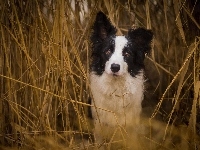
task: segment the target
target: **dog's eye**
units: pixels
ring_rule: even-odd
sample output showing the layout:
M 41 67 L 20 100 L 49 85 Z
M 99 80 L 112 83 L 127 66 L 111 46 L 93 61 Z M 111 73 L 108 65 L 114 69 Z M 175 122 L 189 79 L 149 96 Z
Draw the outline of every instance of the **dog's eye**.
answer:
M 127 52 L 125 52 L 123 56 L 128 57 L 131 55 Z
M 105 52 L 106 55 L 110 55 L 112 53 L 111 49 L 109 49 L 106 51 Z

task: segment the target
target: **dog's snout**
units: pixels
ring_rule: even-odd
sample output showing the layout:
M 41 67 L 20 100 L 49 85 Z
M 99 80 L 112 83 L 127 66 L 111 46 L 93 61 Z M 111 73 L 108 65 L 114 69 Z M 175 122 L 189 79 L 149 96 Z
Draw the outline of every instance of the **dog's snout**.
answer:
M 118 64 L 113 63 L 111 66 L 111 71 L 114 73 L 118 72 L 120 69 L 120 65 Z

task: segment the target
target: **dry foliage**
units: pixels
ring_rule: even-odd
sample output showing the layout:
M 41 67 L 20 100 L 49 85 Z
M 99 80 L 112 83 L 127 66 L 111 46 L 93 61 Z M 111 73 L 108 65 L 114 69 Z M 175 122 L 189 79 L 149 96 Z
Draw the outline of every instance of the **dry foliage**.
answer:
M 97 1 L 87 0 L 61 0 L 57 1 L 53 0 L 33 0 L 29 1 L 23 0 L 2 0 L 0 4 L 0 108 L 0 148 L 7 149 L 13 148 L 30 149 L 75 149 L 83 149 L 94 148 L 93 142 L 92 129 L 93 125 L 89 116 L 88 108 L 93 106 L 88 103 L 89 93 L 89 87 L 88 76 L 90 56 L 90 48 L 89 37 L 91 30 L 91 26 L 94 20 L 96 13 L 100 10 L 106 13 L 118 30 L 118 34 L 125 34 L 128 28 L 132 28 L 142 26 L 153 30 L 155 37 L 153 43 L 153 47 L 151 56 L 147 56 L 146 63 L 146 75 L 147 77 L 145 99 L 143 104 L 146 127 L 149 131 L 146 136 L 142 137 L 141 149 L 195 149 L 199 148 L 200 120 L 199 108 L 200 104 L 200 53 L 199 49 L 200 45 L 200 11 L 200 2 L 196 0 L 193 1 L 185 0 L 174 1 L 170 0 L 150 0 L 142 1 L 132 0 L 128 1 L 118 0 L 101 0 Z

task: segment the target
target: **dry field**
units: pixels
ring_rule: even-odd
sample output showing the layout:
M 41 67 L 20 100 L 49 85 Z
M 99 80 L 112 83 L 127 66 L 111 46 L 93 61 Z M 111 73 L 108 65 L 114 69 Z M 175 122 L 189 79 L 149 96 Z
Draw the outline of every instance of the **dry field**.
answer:
M 142 119 L 146 129 L 146 135 L 141 136 L 141 143 L 135 143 L 129 139 L 128 140 L 138 145 L 138 149 L 182 149 L 200 149 L 200 49 L 200 2 L 197 0 L 143 0 L 139 1 L 135 0 L 97 0 L 99 1 L 88 0 L 0 0 L 0 7 L 0 125 L 0 149 L 24 149 L 35 150 L 94 149 L 98 147 L 94 143 L 92 130 L 93 126 L 90 116 L 89 108 L 94 106 L 89 105 L 90 87 L 88 79 L 90 56 L 90 43 L 89 39 L 93 22 L 97 12 L 100 10 L 106 13 L 117 28 L 119 35 L 126 34 L 128 28 L 143 27 L 153 30 L 154 36 L 151 55 L 147 56 L 145 61 L 146 67 L 146 85 L 145 98 L 143 102 L 143 110 Z M 112 140 L 109 144 L 117 142 Z

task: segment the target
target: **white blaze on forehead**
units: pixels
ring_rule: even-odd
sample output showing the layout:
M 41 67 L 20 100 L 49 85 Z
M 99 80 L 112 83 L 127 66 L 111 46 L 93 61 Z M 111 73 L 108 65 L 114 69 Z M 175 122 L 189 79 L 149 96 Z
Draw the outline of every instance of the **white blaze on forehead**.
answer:
M 127 40 L 125 37 L 126 36 L 116 36 L 115 41 L 115 53 L 122 54 L 122 51 L 125 46 L 126 46 L 128 41 Z
M 126 36 L 116 36 L 115 41 L 115 45 L 114 52 L 110 59 L 110 61 L 114 62 L 112 63 L 117 63 L 117 64 L 122 62 L 120 61 L 124 61 L 123 60 L 122 52 L 124 48 L 127 44 L 128 41 L 127 40 L 125 37 Z
M 114 51 L 110 59 L 106 62 L 105 71 L 109 74 L 113 74 L 112 70 L 111 69 L 111 65 L 114 64 L 118 64 L 120 66 L 120 70 L 114 74 L 118 75 L 122 75 L 126 73 L 127 71 L 127 65 L 125 61 L 124 63 L 124 58 L 122 54 L 122 52 L 124 48 L 125 47 L 126 47 L 128 40 L 124 37 L 126 36 L 116 36 L 115 40 L 114 38 L 115 44 L 115 46 Z

